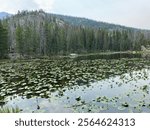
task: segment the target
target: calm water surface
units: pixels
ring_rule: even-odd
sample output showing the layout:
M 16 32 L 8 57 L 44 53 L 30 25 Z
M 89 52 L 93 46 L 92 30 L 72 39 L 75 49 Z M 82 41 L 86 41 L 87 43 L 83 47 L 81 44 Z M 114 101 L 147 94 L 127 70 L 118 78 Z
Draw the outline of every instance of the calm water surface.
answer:
M 0 107 L 18 107 L 23 112 L 55 112 L 59 113 L 64 112 L 98 112 L 103 113 L 108 112 L 112 113 L 131 112 L 150 112 L 150 60 L 141 57 L 141 55 L 121 54 L 116 54 L 112 55 L 94 55 L 82 57 L 78 57 L 75 59 L 51 60 L 45 60 L 25 61 L 14 63 L 9 62 L 5 62 L 1 63 L 0 68 Z

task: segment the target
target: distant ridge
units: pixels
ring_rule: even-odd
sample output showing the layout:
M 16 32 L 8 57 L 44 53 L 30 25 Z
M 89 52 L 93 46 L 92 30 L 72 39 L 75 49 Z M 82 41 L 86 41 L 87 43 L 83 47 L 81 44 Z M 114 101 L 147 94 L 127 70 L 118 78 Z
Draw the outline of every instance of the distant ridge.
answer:
M 67 23 L 74 26 L 83 26 L 87 27 L 98 28 L 112 30 L 125 30 L 123 29 L 127 30 L 126 29 L 134 31 L 145 31 L 143 32 L 147 31 L 149 32 L 150 30 L 148 29 L 142 29 L 133 27 L 129 27 L 124 25 L 115 24 L 106 22 L 98 21 L 86 18 L 80 17 L 71 16 L 58 14 L 48 13 L 43 12 L 46 14 L 50 16 L 53 16 L 57 18 L 62 20 Z M 5 12 L 0 12 L 0 19 L 3 19 L 7 17 L 12 16 L 12 14 Z
M 95 20 L 87 18 L 82 17 L 78 17 L 72 16 L 64 15 L 49 13 L 49 15 L 52 15 L 58 18 L 63 20 L 64 21 L 72 25 L 77 26 L 82 26 L 89 27 L 98 28 L 112 30 L 120 30 L 125 29 L 126 31 L 126 29 L 134 31 L 150 31 L 149 29 L 144 29 L 140 28 L 130 27 L 123 25 L 122 25 L 111 23 L 100 21 Z
M 7 17 L 12 15 L 6 12 L 0 12 L 0 19 L 6 18 Z

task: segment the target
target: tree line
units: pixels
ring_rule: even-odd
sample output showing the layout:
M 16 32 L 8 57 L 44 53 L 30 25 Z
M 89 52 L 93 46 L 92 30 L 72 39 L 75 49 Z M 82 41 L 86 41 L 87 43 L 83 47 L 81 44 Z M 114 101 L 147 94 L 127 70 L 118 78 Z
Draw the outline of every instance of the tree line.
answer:
M 94 29 L 90 28 L 69 26 L 65 25 L 64 27 L 60 26 L 56 23 L 45 23 L 41 28 L 40 32 L 36 32 L 36 26 L 32 27 L 28 26 L 24 27 L 18 26 L 16 30 L 16 37 L 17 49 L 20 54 L 25 55 L 37 55 L 37 54 L 41 56 L 62 55 L 66 55 L 70 53 L 90 53 L 106 51 L 127 51 L 140 50 L 142 45 L 143 45 L 150 42 L 150 41 L 145 39 L 143 34 L 139 32 L 134 36 L 135 35 L 132 31 L 128 30 L 112 30 L 112 31 L 101 29 Z
M 40 12 L 31 12 L 32 17 L 29 21 L 23 17 L 31 13 L 25 13 L 21 14 L 20 11 L 17 16 L 19 21 L 21 18 L 24 22 L 24 25 L 20 22 L 15 21 L 13 26 L 14 27 L 10 26 L 8 20 L 3 24 L 0 21 L 0 58 L 3 58 L 13 50 L 13 53 L 17 53 L 23 57 L 27 56 L 36 57 L 44 56 L 61 55 L 67 55 L 71 53 L 91 53 L 107 51 L 126 51 L 141 50 L 141 46 L 144 45 L 150 44 L 149 40 L 145 38 L 144 34 L 139 31 L 134 31 L 129 29 L 107 30 L 109 29 L 94 28 L 82 26 L 74 26 L 66 23 L 56 17 L 44 16 L 40 17 L 40 19 L 36 19 Z M 14 28 L 13 32 L 11 34 L 10 31 L 13 27 Z M 12 48 L 12 43 L 14 44 Z
M 3 25 L 0 19 L 0 58 L 6 58 L 8 54 L 8 35 L 7 26 Z

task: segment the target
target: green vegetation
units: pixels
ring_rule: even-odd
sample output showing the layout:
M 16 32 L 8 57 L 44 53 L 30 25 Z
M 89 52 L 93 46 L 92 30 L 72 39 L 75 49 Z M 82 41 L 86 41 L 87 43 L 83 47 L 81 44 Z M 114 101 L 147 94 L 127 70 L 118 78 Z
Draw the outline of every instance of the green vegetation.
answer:
M 20 111 L 21 110 L 17 107 L 13 108 L 14 107 L 1 107 L 0 109 L 0 113 L 19 113 Z
M 10 56 L 11 58 L 17 60 L 0 60 L 0 112 L 20 112 L 21 109 L 24 112 L 150 112 L 150 97 L 149 93 L 150 89 L 150 63 L 148 54 L 142 53 L 140 52 L 141 46 L 145 47 L 150 45 L 149 35 L 150 31 L 136 29 L 92 21 L 87 19 L 56 15 L 52 14 L 47 14 L 41 10 L 30 12 L 26 11 L 18 12 L 18 14 L 0 21 L 0 59 L 4 59 Z
M 52 14 L 48 14 L 40 10 L 40 11 L 29 12 L 25 11 L 20 12 L 16 15 L 6 19 L 2 21 L 3 25 L 7 25 L 8 31 L 8 37 L 6 40 L 6 35 L 1 37 L 1 49 L 2 47 L 1 55 L 9 54 L 10 53 L 15 55 L 18 54 L 22 58 L 27 58 L 38 57 L 36 58 L 47 56 L 49 57 L 53 55 L 67 55 L 71 53 L 86 54 L 91 53 L 95 53 L 113 51 L 132 51 L 137 50 L 135 51 L 141 50 L 142 45 L 146 46 L 150 44 L 149 31 L 140 30 L 126 27 L 108 24 L 105 23 L 101 24 L 98 22 L 92 21 L 87 19 L 56 15 Z M 1 34 L 6 34 L 7 31 L 1 31 Z M 9 52 L 7 48 L 6 45 L 8 44 Z M 1 27 L 1 30 L 5 29 Z M 95 25 L 94 23 L 98 23 Z
M 2 58 L 6 58 L 6 57 L 8 53 L 8 45 L 7 40 L 8 42 L 7 31 L 7 27 L 1 24 L 3 23 L 0 21 L 0 60 Z
M 23 109 L 23 112 L 54 112 L 55 110 L 50 108 L 56 107 L 57 112 L 63 110 L 74 112 L 130 112 L 128 111 L 137 112 L 150 112 L 149 105 L 149 84 L 150 86 L 149 77 L 150 79 L 149 71 L 150 61 L 140 58 L 126 58 L 112 59 L 111 54 L 109 59 L 91 59 L 84 57 L 78 57 L 74 59 L 67 59 L 65 58 L 57 60 L 48 60 L 17 61 L 14 63 L 5 61 L 0 64 L 0 81 L 0 99 L 6 99 L 0 101 L 0 104 L 4 106 L 8 103 L 15 102 L 15 104 Z M 21 107 L 23 103 L 25 107 Z

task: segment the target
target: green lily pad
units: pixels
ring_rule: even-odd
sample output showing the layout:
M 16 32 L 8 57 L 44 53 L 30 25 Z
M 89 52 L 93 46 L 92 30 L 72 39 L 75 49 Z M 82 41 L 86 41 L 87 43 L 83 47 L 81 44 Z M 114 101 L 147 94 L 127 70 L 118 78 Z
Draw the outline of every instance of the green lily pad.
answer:
M 81 101 L 81 97 L 77 97 L 76 100 L 77 101 Z

